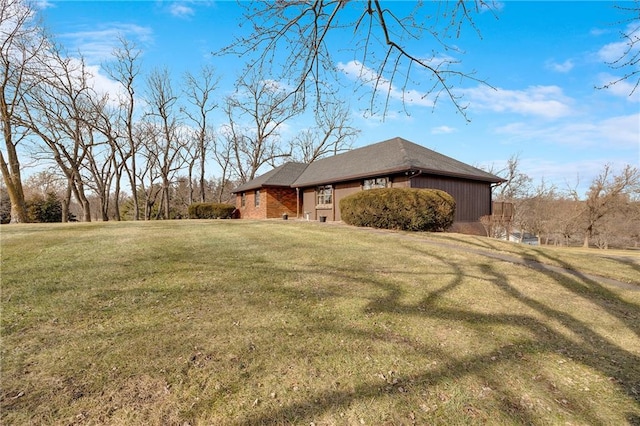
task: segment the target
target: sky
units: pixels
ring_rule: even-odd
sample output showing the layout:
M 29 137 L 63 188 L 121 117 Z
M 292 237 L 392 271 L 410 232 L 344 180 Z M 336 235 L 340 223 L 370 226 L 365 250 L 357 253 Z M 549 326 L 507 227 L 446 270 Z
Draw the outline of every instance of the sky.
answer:
M 472 165 L 498 171 L 515 155 L 520 159 L 520 171 L 530 176 L 536 185 L 542 181 L 559 189 L 576 188 L 583 194 L 592 179 L 609 163 L 616 171 L 629 164 L 640 168 L 640 89 L 632 96 L 630 82 L 622 82 L 609 89 L 597 89 L 620 76 L 622 72 L 606 64 L 619 58 L 624 48 L 621 32 L 628 28 L 627 15 L 614 6 L 624 6 L 623 2 L 568 1 L 500 1 L 492 12 L 483 11 L 473 17 L 477 30 L 467 25 L 449 43 L 458 49 L 437 53 L 460 63 L 457 68 L 488 84 L 469 79 L 456 84 L 455 93 L 466 107 L 466 119 L 445 96 L 435 102 L 421 98 L 420 71 L 405 89 L 408 100 L 401 104 L 402 88 L 393 84 L 386 115 L 368 110 L 370 86 L 357 83 L 355 69 L 363 71 L 355 53 L 346 47 L 354 44 L 352 28 L 328 40 L 334 50 L 343 101 L 351 110 L 352 125 L 361 131 L 352 146 L 359 147 L 399 136 Z M 247 32 L 241 8 L 235 1 L 62 1 L 48 0 L 40 4 L 45 27 L 71 52 L 82 52 L 88 64 L 95 67 L 95 79 L 106 88 L 113 84 L 98 67 L 110 58 L 119 34 L 134 41 L 142 51 L 143 73 L 155 68 L 166 68 L 178 79 L 186 70 L 195 73 L 204 65 L 212 65 L 221 79 L 216 93 L 221 99 L 234 91 L 234 82 L 245 63 L 242 58 L 212 54 Z M 407 43 L 407 48 L 419 55 L 440 48 L 428 36 Z M 281 136 L 292 137 L 308 124 L 302 117 L 288 123 Z M 414 2 L 382 1 L 400 15 L 413 9 Z M 354 13 L 363 6 L 353 5 L 345 14 Z M 226 119 L 221 114 L 216 120 L 221 127 Z M 427 8 L 435 6 L 432 2 L 425 2 Z

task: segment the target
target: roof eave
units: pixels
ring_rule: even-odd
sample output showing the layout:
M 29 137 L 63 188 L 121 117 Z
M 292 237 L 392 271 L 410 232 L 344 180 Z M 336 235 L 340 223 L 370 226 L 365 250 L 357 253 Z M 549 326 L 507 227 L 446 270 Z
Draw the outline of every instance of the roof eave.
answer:
M 388 174 L 394 174 L 413 171 L 434 175 L 452 177 L 462 179 L 478 181 L 490 183 L 495 183 L 504 182 L 504 179 L 497 177 L 493 178 L 488 176 L 479 176 L 453 173 L 417 167 L 405 167 L 382 170 L 371 173 L 358 174 L 338 177 L 340 178 L 319 180 L 292 184 L 292 188 L 298 188 L 314 186 L 325 184 L 330 184 L 368 178 Z
M 482 176 L 466 174 L 439 171 L 427 169 L 420 169 L 421 172 L 430 174 L 435 175 L 452 177 L 462 179 L 494 183 L 504 182 L 505 180 L 498 177 Z
M 246 187 L 238 187 L 232 190 L 231 193 L 237 193 L 244 192 L 257 189 L 268 188 L 294 188 L 290 185 L 278 185 L 262 184 L 260 185 L 253 185 Z
M 399 168 L 394 168 L 372 172 L 341 176 L 336 178 L 319 180 L 308 182 L 296 183 L 292 184 L 292 188 L 297 188 L 321 185 L 322 184 L 332 184 L 336 183 L 368 178 L 382 175 L 387 174 L 393 174 L 398 173 L 407 172 L 414 169 L 410 167 L 401 167 Z

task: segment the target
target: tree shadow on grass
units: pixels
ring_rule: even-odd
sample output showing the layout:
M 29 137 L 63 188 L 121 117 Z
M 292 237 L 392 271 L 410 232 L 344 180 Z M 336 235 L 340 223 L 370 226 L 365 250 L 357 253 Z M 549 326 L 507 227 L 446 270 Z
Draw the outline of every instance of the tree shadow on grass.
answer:
M 638 336 L 640 336 L 640 306 L 631 302 L 624 300 L 617 294 L 601 284 L 590 276 L 570 268 L 570 265 L 557 259 L 551 257 L 546 253 L 541 253 L 542 256 L 560 263 L 564 269 L 564 273 L 559 272 L 556 268 L 551 269 L 540 263 L 536 264 L 536 269 L 548 276 L 554 279 L 556 283 L 575 294 L 585 298 L 606 310 L 610 314 L 616 317 Z M 635 286 L 633 283 L 629 286 Z
M 636 423 L 640 412 L 640 356 L 612 342 L 572 315 L 534 299 L 521 291 L 507 277 L 490 264 L 479 264 L 480 275 L 475 277 L 464 271 L 454 262 L 448 262 L 445 255 L 439 255 L 423 248 L 414 248 L 424 255 L 448 264 L 453 272 L 451 280 L 445 285 L 434 290 L 415 303 L 406 302 L 405 293 L 401 285 L 385 279 L 370 279 L 366 284 L 383 291 L 383 295 L 371 299 L 362 310 L 362 314 L 383 313 L 419 318 L 441 320 L 469 327 L 511 326 L 525 331 L 529 338 L 496 346 L 490 353 L 473 354 L 455 359 L 432 345 L 421 344 L 388 334 L 380 335 L 333 322 L 320 325 L 315 331 L 340 336 L 355 336 L 366 339 L 392 341 L 399 345 L 411 345 L 413 350 L 429 353 L 448 361 L 438 368 L 399 377 L 400 382 L 426 384 L 433 386 L 474 376 L 481 377 L 504 396 L 499 403 L 506 417 L 523 424 L 539 424 L 534 412 L 522 408 L 520 399 L 500 378 L 495 376 L 495 363 L 520 363 L 526 358 L 542 354 L 561 356 L 588 367 L 608 378 L 627 396 L 638 403 L 625 415 L 631 425 Z M 268 424 L 309 421 L 326 414 L 346 409 L 354 402 L 383 398 L 387 394 L 373 378 L 351 389 L 338 389 L 316 392 L 304 400 L 290 403 L 281 407 L 265 408 L 236 422 L 241 425 Z M 487 314 L 439 303 L 439 299 L 463 285 L 469 277 L 483 280 L 510 298 L 523 304 L 542 318 L 558 323 L 578 337 L 578 341 L 550 328 L 545 322 L 530 315 L 513 313 Z M 535 268 L 539 272 L 563 288 L 599 306 L 620 320 L 638 335 L 638 308 L 592 280 L 577 273 L 568 276 L 546 268 Z M 590 424 L 601 424 L 603 419 L 582 406 L 578 420 Z M 353 270 L 335 270 L 336 278 L 347 281 L 353 279 Z M 581 405 L 581 401 L 561 398 L 567 409 Z M 305 273 L 327 274 L 316 270 L 310 270 Z M 556 385 L 542 383 L 551 389 Z

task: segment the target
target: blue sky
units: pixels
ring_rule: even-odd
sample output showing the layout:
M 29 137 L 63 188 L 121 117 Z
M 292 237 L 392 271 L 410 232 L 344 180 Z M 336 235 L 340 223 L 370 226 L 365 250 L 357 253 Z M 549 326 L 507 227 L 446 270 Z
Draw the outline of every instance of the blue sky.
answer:
M 621 20 L 629 17 L 613 6 L 621 2 L 600 2 L 502 1 L 494 13 L 482 13 L 475 18 L 481 37 L 470 27 L 463 28 L 460 38 L 451 40 L 460 50 L 445 52 L 450 58 L 461 61 L 459 70 L 476 72 L 475 77 L 488 81 L 492 88 L 468 80 L 455 89 L 467 106 L 468 123 L 446 98 L 441 98 L 434 107 L 419 98 L 405 105 L 409 114 L 404 112 L 400 100 L 394 98 L 400 88 L 393 86 L 387 117 L 365 112 L 369 104 L 365 86 L 355 84 L 353 70 L 359 67 L 353 53 L 336 46 L 336 67 L 341 70 L 342 94 L 352 110 L 352 124 L 362 131 L 353 146 L 361 146 L 399 136 L 473 165 L 500 169 L 510 156 L 520 156 L 522 171 L 538 182 L 542 179 L 563 189 L 578 185 L 582 192 L 607 162 L 619 170 L 626 164 L 640 166 L 640 90 L 631 97 L 629 84 L 618 84 L 608 91 L 594 88 L 615 79 L 621 72 L 607 66 L 606 61 L 616 60 L 622 51 L 620 32 L 629 25 Z M 121 34 L 137 43 L 143 51 L 144 72 L 156 67 L 167 67 L 177 79 L 185 71 L 196 73 L 203 64 L 213 65 L 222 79 L 217 92 L 220 99 L 233 91 L 234 80 L 245 63 L 236 57 L 218 57 L 210 54 L 231 42 L 234 36 L 243 34 L 241 8 L 232 1 L 60 1 L 48 0 L 42 10 L 45 25 L 71 52 L 80 51 L 95 69 L 96 79 L 107 88 L 110 83 L 98 68 L 117 44 L 117 35 Z M 414 52 L 430 51 L 437 46 L 423 38 L 408 45 Z M 294 120 L 286 126 L 284 137 L 291 137 L 305 126 L 305 119 Z M 413 2 L 382 2 L 400 12 L 412 8 Z M 334 38 L 335 44 L 350 43 L 348 33 Z M 421 87 L 409 85 L 408 89 L 420 93 Z M 225 117 L 219 116 L 217 120 L 222 126 Z

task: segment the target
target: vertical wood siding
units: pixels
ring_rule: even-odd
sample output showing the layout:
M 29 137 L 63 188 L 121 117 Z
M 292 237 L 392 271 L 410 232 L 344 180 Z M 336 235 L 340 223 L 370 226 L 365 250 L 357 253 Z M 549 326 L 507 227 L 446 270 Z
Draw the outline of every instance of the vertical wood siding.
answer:
M 340 200 L 351 194 L 358 192 L 362 190 L 361 182 L 359 181 L 336 184 L 334 188 L 334 193 L 335 219 L 333 219 L 337 221 L 341 220 L 341 213 L 339 204 Z
M 479 220 L 482 216 L 491 214 L 491 187 L 489 183 L 452 178 L 426 175 L 422 175 L 410 179 L 410 186 L 414 188 L 426 188 L 443 190 L 451 195 L 456 200 L 456 210 L 455 221 L 460 222 L 474 222 Z

